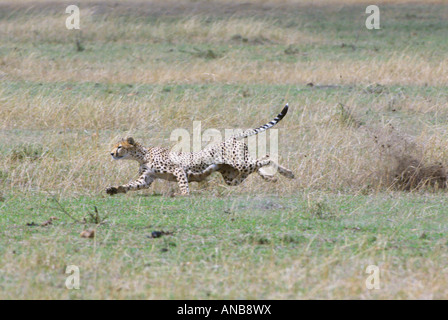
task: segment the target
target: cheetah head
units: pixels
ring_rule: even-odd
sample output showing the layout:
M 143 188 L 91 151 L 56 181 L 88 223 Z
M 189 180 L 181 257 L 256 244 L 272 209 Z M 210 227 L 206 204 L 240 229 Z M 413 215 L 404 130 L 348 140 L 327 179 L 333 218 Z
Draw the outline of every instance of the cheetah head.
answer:
M 135 157 L 132 157 L 136 154 L 137 148 L 137 144 L 133 138 L 131 137 L 127 137 L 129 138 L 123 139 L 114 145 L 111 151 L 111 155 L 114 160 L 124 160 L 126 159 L 131 160 Z

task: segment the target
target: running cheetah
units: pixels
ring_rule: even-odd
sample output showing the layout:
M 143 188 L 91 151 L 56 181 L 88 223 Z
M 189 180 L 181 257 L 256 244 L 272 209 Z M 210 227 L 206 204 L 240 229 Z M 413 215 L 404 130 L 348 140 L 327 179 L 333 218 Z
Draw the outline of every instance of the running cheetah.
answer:
M 251 173 L 256 171 L 265 181 L 277 181 L 274 176 L 263 173 L 260 169 L 270 165 L 274 166 L 280 174 L 290 179 L 294 178 L 294 174 L 289 170 L 270 160 L 268 155 L 260 159 L 253 159 L 249 154 L 247 144 L 242 139 L 257 134 L 274 126 L 285 116 L 288 110 L 288 103 L 279 114 L 270 122 L 260 127 L 253 129 L 249 129 L 226 140 L 216 145 L 208 146 L 199 152 L 188 153 L 184 152 L 170 152 L 167 148 L 157 147 L 144 147 L 131 137 L 123 139 L 114 145 L 110 155 L 116 160 L 134 160 L 139 162 L 139 179 L 124 185 L 106 188 L 106 193 L 110 195 L 148 188 L 155 179 L 162 179 L 170 181 L 177 181 L 179 186 L 181 195 L 189 195 L 189 182 L 194 181 L 199 182 L 204 180 L 211 174 L 216 171 L 220 172 L 226 184 L 232 186 L 240 185 Z

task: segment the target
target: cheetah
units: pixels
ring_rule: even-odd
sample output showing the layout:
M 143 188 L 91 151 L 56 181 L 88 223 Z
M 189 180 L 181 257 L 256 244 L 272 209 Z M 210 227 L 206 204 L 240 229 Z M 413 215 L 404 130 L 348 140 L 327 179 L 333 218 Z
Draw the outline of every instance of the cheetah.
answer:
M 134 181 L 124 185 L 106 188 L 106 193 L 110 195 L 148 188 L 156 178 L 171 181 L 177 181 L 180 191 L 180 195 L 189 195 L 189 182 L 199 182 L 204 180 L 214 172 L 219 172 L 227 185 L 236 186 L 240 184 L 252 173 L 257 172 L 265 181 L 276 182 L 276 177 L 265 173 L 260 169 L 267 166 L 273 166 L 282 175 L 293 180 L 294 175 L 291 171 L 281 166 L 272 160 L 267 155 L 259 159 L 252 158 L 249 154 L 247 144 L 242 139 L 257 134 L 274 126 L 285 116 L 288 110 L 288 103 L 282 110 L 273 120 L 262 126 L 254 129 L 249 129 L 218 144 L 209 146 L 198 152 L 170 152 L 168 148 L 158 147 L 145 147 L 130 137 L 123 139 L 114 145 L 110 153 L 114 160 L 133 160 L 139 162 L 139 177 Z

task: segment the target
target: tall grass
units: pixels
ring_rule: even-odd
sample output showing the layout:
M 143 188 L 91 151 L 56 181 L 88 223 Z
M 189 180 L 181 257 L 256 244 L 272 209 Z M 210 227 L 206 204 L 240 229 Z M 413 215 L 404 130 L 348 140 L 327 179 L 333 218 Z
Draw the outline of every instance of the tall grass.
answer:
M 140 3 L 119 4 L 113 9 L 92 4 L 82 5 L 82 31 L 65 30 L 65 15 L 49 5 L 26 11 L 23 6 L 10 4 L 11 14 L 0 20 L 0 35 L 3 41 L 0 63 L 0 123 L 3 153 L 0 159 L 3 189 L 12 190 L 58 190 L 64 192 L 101 193 L 105 186 L 132 179 L 135 165 L 110 161 L 108 149 L 115 140 L 132 134 L 144 145 L 170 145 L 170 132 L 177 128 L 192 129 L 192 121 L 202 121 L 202 129 L 248 128 L 260 125 L 271 119 L 287 99 L 292 110 L 280 124 L 280 162 L 294 171 L 297 178 L 293 181 L 281 181 L 276 184 L 260 184 L 253 176 L 241 187 L 227 189 L 216 176 L 208 187 L 213 190 L 219 185 L 227 192 L 243 191 L 289 193 L 304 189 L 347 190 L 382 190 L 385 177 L 378 173 L 379 163 L 385 161 L 373 143 L 372 131 L 348 124 L 338 112 L 338 104 L 346 104 L 366 127 L 380 129 L 391 121 L 404 131 L 413 134 L 425 163 L 447 162 L 447 133 L 443 122 L 447 107 L 446 92 L 437 89 L 447 85 L 448 59 L 444 54 L 430 54 L 423 48 L 415 50 L 408 46 L 400 53 L 386 46 L 380 53 L 366 41 L 357 44 L 357 39 L 344 36 L 339 40 L 331 29 L 318 33 L 307 27 L 306 20 L 296 21 L 282 6 L 296 6 L 293 2 L 265 3 L 267 7 L 286 16 L 283 22 L 275 14 L 248 16 L 243 13 L 228 15 L 216 4 L 222 15 L 201 13 L 182 15 L 179 8 L 158 17 L 139 14 Z M 49 151 L 37 158 L 13 158 L 14 149 L 26 143 Z M 125 8 L 135 12 L 137 19 L 130 19 Z M 301 3 L 294 9 L 312 10 Z M 85 51 L 76 50 L 76 41 L 80 42 Z M 425 92 L 424 86 L 434 87 L 430 93 Z M 166 7 L 156 2 L 156 11 Z M 374 83 L 380 83 L 379 89 L 371 90 Z M 352 46 L 340 46 L 345 43 L 356 43 Z
M 65 2 L 35 0 L 15 2 L 0 0 L 0 226 L 0 299 L 17 298 L 59 299 L 76 298 L 108 299 L 140 298 L 211 299 L 383 298 L 408 299 L 447 298 L 446 269 L 446 206 L 440 185 L 402 192 L 414 174 L 423 185 L 432 169 L 448 164 L 447 98 L 448 44 L 446 35 L 448 8 L 443 1 L 408 2 L 403 0 L 375 1 L 381 8 L 382 30 L 364 30 L 365 7 L 371 0 L 267 1 L 78 1 L 81 8 L 81 31 L 65 30 Z M 277 125 L 279 162 L 294 172 L 295 180 L 280 178 L 277 183 L 266 183 L 254 174 L 240 186 L 228 187 L 218 175 L 199 185 L 192 183 L 193 194 L 186 198 L 168 198 L 176 184 L 157 180 L 149 190 L 106 198 L 104 187 L 125 183 L 137 176 L 137 163 L 113 161 L 110 156 L 111 144 L 129 135 L 145 146 L 173 146 L 169 135 L 179 127 L 193 133 L 193 121 L 201 121 L 202 130 L 216 128 L 224 135 L 225 129 L 258 127 L 273 118 L 287 101 L 291 107 L 287 116 Z M 65 266 L 73 264 L 80 266 L 82 290 L 65 290 Z M 365 268 L 373 263 L 381 268 L 381 290 L 367 290 Z M 96 207 L 107 222 L 78 223 Z M 80 232 L 91 227 L 96 228 L 96 239 L 81 239 Z M 61 206 L 76 218 L 71 220 L 54 205 L 54 195 L 60 195 Z M 174 233 L 154 240 L 151 230 L 166 230 Z M 53 224 L 42 226 L 43 221 L 60 214 Z M 412 165 L 400 172 L 404 162 Z
M 0 168 L 9 177 L 3 181 L 5 189 L 44 190 L 60 190 L 65 192 L 100 193 L 109 184 L 123 183 L 136 175 L 136 164 L 111 161 L 108 148 L 118 139 L 132 135 L 144 145 L 171 146 L 170 135 L 174 129 L 183 128 L 192 133 L 192 120 L 202 121 L 202 129 L 217 128 L 224 136 L 224 129 L 254 127 L 268 121 L 279 111 L 282 101 L 271 91 L 272 98 L 261 101 L 262 97 L 254 97 L 242 102 L 235 96 L 236 86 L 224 92 L 220 86 L 205 90 L 189 89 L 187 94 L 163 92 L 161 87 L 153 88 L 140 97 L 115 94 L 93 97 L 66 96 L 60 92 L 45 96 L 41 93 L 12 97 L 4 104 L 0 112 L 3 132 L 2 140 L 12 142 L 2 146 L 4 150 Z M 398 149 L 403 146 L 400 136 L 391 140 L 388 132 L 382 129 L 390 121 L 378 122 L 372 117 L 360 118 L 368 124 L 357 128 L 342 118 L 338 111 L 337 103 L 342 97 L 327 98 L 323 100 L 309 101 L 296 92 L 290 100 L 291 110 L 287 117 L 278 125 L 280 162 L 295 172 L 296 180 L 281 180 L 276 184 L 259 184 L 256 177 L 252 177 L 242 186 L 230 189 L 237 193 L 242 191 L 294 193 L 297 189 L 356 190 L 379 187 L 384 182 L 378 169 L 388 161 L 374 143 L 375 132 L 364 127 L 377 128 L 388 143 L 394 143 Z M 440 126 L 428 124 L 428 129 L 410 137 L 425 163 L 447 162 L 447 130 Z M 14 158 L 14 146 L 24 142 L 49 152 L 33 158 Z M 367 110 L 359 100 L 364 94 L 358 93 L 360 97 L 352 97 L 347 101 L 355 113 L 361 114 Z M 380 97 L 372 107 L 383 111 L 390 97 Z M 209 186 L 211 191 L 224 182 L 216 176 Z M 441 113 L 446 102 L 439 101 Z M 425 103 L 418 105 L 419 110 L 425 110 Z M 281 89 L 287 95 L 288 86 Z M 435 107 L 431 104 L 427 104 L 429 110 Z M 206 91 L 210 97 L 202 98 Z M 261 89 L 249 87 L 256 92 Z M 221 118 L 224 110 L 228 114 Z M 399 128 L 401 122 L 395 121 Z

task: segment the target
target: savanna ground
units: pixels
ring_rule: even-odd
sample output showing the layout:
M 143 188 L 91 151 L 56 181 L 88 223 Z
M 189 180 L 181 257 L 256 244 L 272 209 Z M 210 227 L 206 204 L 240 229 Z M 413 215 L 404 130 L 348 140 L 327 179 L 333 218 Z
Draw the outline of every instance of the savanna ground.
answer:
M 441 1 L 377 1 L 381 11 L 381 30 L 365 29 L 366 5 L 359 1 L 244 1 L 165 1 L 143 2 L 77 1 L 81 10 L 81 31 L 65 29 L 65 8 L 72 3 L 52 1 L 0 2 L 0 298 L 111 299 L 141 298 L 160 299 L 388 299 L 443 299 L 448 297 L 448 212 L 445 189 L 440 185 L 402 191 L 395 178 L 402 159 L 413 159 L 425 166 L 448 164 L 448 6 Z M 193 194 L 187 198 L 169 197 L 175 185 L 161 180 L 148 190 L 110 197 L 103 192 L 106 186 L 125 183 L 137 176 L 136 163 L 111 161 L 108 149 L 116 139 L 131 135 L 145 145 L 172 145 L 169 134 L 178 127 L 192 131 L 192 121 L 201 121 L 202 129 L 250 128 L 263 124 L 275 116 L 287 100 L 291 110 L 279 125 L 279 162 L 295 172 L 296 180 L 281 179 L 275 184 L 267 184 L 255 175 L 239 187 L 227 187 L 220 176 L 214 174 L 208 183 L 192 184 Z M 67 265 L 80 266 L 81 290 L 68 290 L 65 286 Z M 370 264 L 380 267 L 380 290 L 366 289 L 366 269 Z M 94 239 L 80 238 L 82 230 L 96 230 Z M 153 231 L 166 231 L 161 237 L 152 238 Z

